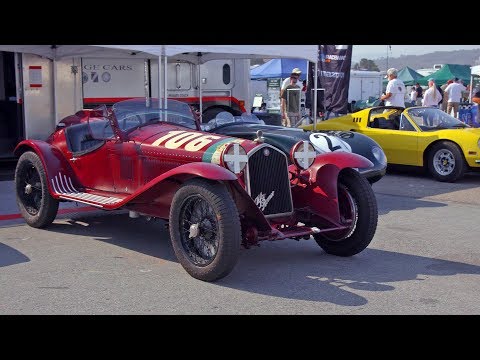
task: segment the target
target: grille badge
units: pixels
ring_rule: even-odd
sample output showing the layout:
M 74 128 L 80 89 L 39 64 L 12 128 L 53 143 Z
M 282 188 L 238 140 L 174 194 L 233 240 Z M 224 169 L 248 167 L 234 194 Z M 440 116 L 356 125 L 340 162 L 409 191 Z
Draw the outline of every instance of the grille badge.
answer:
M 270 154 L 270 150 L 268 148 L 264 148 L 263 152 L 264 156 L 269 156 Z

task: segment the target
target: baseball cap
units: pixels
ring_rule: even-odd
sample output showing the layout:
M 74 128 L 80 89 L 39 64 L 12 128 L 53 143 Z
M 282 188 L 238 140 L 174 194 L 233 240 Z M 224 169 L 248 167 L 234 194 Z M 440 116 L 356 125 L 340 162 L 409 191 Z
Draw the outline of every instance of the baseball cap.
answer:
M 428 81 L 431 82 L 429 81 L 435 82 L 435 79 L 433 78 L 429 78 Z
M 398 70 L 395 68 L 389 68 L 387 71 L 387 76 L 390 75 L 397 76 Z
M 293 68 L 291 73 L 294 74 L 300 74 L 303 72 L 298 68 Z

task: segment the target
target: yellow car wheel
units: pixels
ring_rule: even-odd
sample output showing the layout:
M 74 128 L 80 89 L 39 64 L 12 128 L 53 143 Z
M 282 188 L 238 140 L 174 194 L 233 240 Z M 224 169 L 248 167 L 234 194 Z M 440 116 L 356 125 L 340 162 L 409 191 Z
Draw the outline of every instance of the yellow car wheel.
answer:
M 466 168 L 466 164 L 460 149 L 456 144 L 448 141 L 441 141 L 433 146 L 430 150 L 427 157 L 429 173 L 437 180 L 443 182 L 453 182 L 463 177 Z

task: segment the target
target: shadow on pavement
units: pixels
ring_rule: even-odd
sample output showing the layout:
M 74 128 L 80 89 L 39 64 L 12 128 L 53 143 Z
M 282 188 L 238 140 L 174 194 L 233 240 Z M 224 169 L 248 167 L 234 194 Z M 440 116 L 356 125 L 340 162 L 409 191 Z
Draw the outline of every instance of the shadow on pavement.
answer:
M 15 249 L 5 244 L 1 243 L 0 244 L 0 267 L 4 267 L 21 263 L 28 262 L 30 261 L 30 259 L 22 253 Z
M 428 257 L 368 248 L 358 255 L 348 258 L 338 257 L 326 254 L 313 240 L 297 242 L 292 240 L 263 243 L 260 247 L 247 250 L 243 249 L 238 263 L 230 275 L 216 282 L 216 285 L 264 295 L 308 301 L 327 302 L 343 306 L 362 306 L 368 302 L 366 298 L 354 292 L 359 290 L 372 292 L 383 291 L 394 291 L 396 282 L 413 281 L 423 281 L 422 276 L 450 276 L 460 274 L 469 274 L 480 275 L 480 266 Z M 78 219 L 67 224 L 53 223 L 47 230 L 58 232 L 91 237 L 97 240 L 170 261 L 177 262 L 170 244 L 169 235 L 162 221 L 149 222 L 139 219 L 130 219 L 127 214 L 123 214 L 92 218 Z
M 447 204 L 439 202 L 425 200 L 421 200 L 413 198 L 405 197 L 397 197 L 393 199 L 390 195 L 382 194 L 377 193 L 376 196 L 378 208 L 378 214 L 383 215 L 388 213 L 392 211 L 411 210 L 419 208 L 433 208 L 449 206 Z
M 361 306 L 368 303 L 368 299 L 352 291 L 357 290 L 373 292 L 395 290 L 395 282 L 414 281 L 423 281 L 422 276 L 450 276 L 460 274 L 471 274 L 480 275 L 480 266 L 458 262 L 368 248 L 358 255 L 348 258 L 335 257 L 324 252 L 311 243 L 303 243 L 287 246 L 287 243 L 269 244 L 263 248 L 245 253 L 230 276 L 220 280 L 217 284 L 249 292 L 290 299 L 326 302 L 343 306 Z
M 67 224 L 55 222 L 45 230 L 75 235 L 87 236 L 114 245 L 163 259 L 176 262 L 176 258 L 170 243 L 169 233 L 165 226 L 165 222 L 161 220 L 156 220 L 148 221 L 143 217 L 136 219 L 130 219 L 127 213 L 121 214 L 110 214 L 106 216 L 79 216 L 74 219 L 67 219 Z

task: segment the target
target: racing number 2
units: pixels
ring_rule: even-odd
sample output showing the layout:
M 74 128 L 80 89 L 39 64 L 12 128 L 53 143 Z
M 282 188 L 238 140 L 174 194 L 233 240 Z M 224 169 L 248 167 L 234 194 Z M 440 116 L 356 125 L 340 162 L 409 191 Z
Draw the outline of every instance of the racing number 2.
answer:
M 164 146 L 170 149 L 174 149 L 178 148 L 184 144 L 186 144 L 184 149 L 188 151 L 198 151 L 204 147 L 209 144 L 214 140 L 220 139 L 222 137 L 211 135 L 203 135 L 202 133 L 181 131 L 170 131 L 170 132 L 154 141 L 152 144 L 153 146 L 157 146 L 166 141 Z

